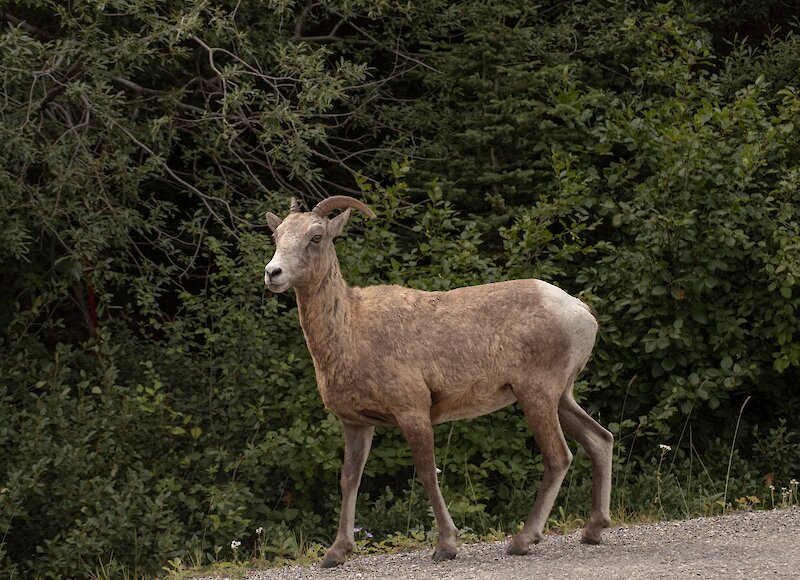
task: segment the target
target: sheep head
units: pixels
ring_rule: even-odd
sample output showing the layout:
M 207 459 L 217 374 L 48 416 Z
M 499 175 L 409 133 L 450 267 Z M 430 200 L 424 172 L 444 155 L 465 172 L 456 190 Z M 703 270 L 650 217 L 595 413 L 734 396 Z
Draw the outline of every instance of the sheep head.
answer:
M 295 198 L 291 199 L 290 212 L 283 220 L 270 212 L 266 214 L 266 220 L 275 240 L 276 250 L 271 260 L 265 267 L 265 283 L 272 292 L 279 293 L 292 287 L 315 285 L 326 275 L 330 261 L 336 259 L 333 244 L 334 238 L 342 233 L 350 215 L 351 209 L 355 208 L 371 219 L 376 217 L 370 208 L 358 200 L 347 196 L 333 196 L 322 200 L 311 212 L 302 212 Z M 342 213 L 330 219 L 326 215 L 336 209 L 346 209 Z

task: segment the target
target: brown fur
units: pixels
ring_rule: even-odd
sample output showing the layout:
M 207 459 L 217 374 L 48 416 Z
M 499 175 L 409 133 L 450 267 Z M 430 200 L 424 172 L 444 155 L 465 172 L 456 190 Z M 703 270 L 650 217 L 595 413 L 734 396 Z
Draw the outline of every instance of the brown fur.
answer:
M 265 269 L 265 282 L 276 292 L 295 287 L 301 323 L 314 364 L 322 401 L 344 424 L 346 447 L 342 479 L 343 504 L 338 535 L 323 565 L 339 565 L 353 546 L 352 526 L 358 485 L 375 425 L 398 425 L 411 446 L 419 476 L 431 500 L 440 533 L 434 559 L 455 557 L 457 533 L 436 482 L 432 424 L 489 413 L 517 401 L 525 414 L 545 461 L 543 483 L 524 529 L 510 542 L 509 553 L 526 553 L 531 542 L 537 542 L 572 457 L 561 428 L 586 448 L 593 462 L 593 510 L 583 538 L 586 542 L 599 543 L 601 529 L 607 525 L 610 497 L 611 435 L 577 406 L 571 393 L 573 381 L 590 356 L 598 324 L 589 306 L 546 283 L 535 280 L 519 280 L 458 289 L 445 292 L 425 292 L 397 286 L 349 287 L 341 276 L 332 240 L 347 222 L 347 212 L 331 220 L 311 213 L 292 212 L 283 222 L 271 213 L 268 219 L 275 232 L 277 252 Z M 314 242 L 312 233 L 326 232 L 321 242 Z

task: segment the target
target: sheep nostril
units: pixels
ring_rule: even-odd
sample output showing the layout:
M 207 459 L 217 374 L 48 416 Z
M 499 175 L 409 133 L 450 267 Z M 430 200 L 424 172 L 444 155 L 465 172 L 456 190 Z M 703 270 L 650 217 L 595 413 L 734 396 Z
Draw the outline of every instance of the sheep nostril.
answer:
M 267 273 L 270 278 L 273 279 L 280 275 L 282 271 L 282 269 L 280 268 L 276 268 L 271 271 L 272 272 L 268 271 Z

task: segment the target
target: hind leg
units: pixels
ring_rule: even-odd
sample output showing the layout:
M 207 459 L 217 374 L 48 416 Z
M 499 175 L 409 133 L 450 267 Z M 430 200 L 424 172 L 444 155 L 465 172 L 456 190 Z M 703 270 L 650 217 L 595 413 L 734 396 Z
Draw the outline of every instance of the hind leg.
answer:
M 563 430 L 567 436 L 577 441 L 586 451 L 592 463 L 592 494 L 590 518 L 583 532 L 582 542 L 590 544 L 600 544 L 602 530 L 610 525 L 610 504 L 612 473 L 613 435 L 602 427 L 575 402 L 570 389 L 562 397 L 559 403 L 558 414 Z
M 565 441 L 558 415 L 558 404 L 556 400 L 549 400 L 542 388 L 522 393 L 514 392 L 525 415 L 544 460 L 544 474 L 532 509 L 522 530 L 513 537 L 507 549 L 508 554 L 525 555 L 531 543 L 538 543 L 542 538 L 543 529 L 555 501 L 561 485 L 572 460 L 572 455 Z

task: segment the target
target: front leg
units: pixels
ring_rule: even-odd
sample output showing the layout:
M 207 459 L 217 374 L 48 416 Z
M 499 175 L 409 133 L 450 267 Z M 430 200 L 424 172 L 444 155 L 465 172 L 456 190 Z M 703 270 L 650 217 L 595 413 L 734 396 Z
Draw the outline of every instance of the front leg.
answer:
M 433 555 L 435 561 L 449 560 L 456 557 L 456 547 L 458 531 L 450 515 L 438 485 L 435 460 L 433 429 L 429 416 L 422 413 L 410 413 L 396 417 L 398 424 L 411 449 L 416 468 L 417 474 L 430 500 L 434 513 L 438 530 L 438 536 L 436 548 Z
M 339 526 L 335 541 L 328 550 L 321 565 L 324 569 L 343 564 L 347 555 L 355 549 L 354 534 L 355 511 L 357 495 L 363 471 L 371 446 L 374 430 L 374 426 L 354 425 L 342 422 L 345 441 L 345 450 L 341 478 L 342 501 Z

